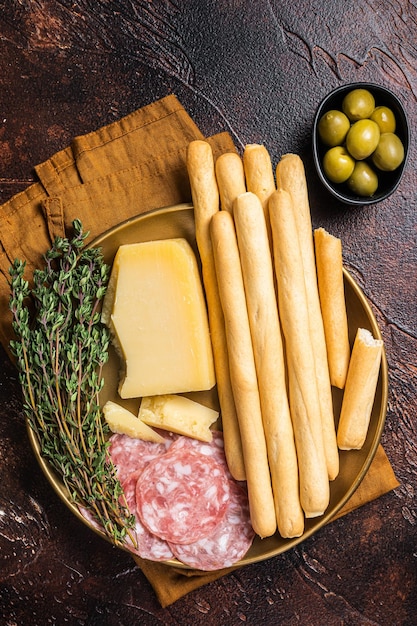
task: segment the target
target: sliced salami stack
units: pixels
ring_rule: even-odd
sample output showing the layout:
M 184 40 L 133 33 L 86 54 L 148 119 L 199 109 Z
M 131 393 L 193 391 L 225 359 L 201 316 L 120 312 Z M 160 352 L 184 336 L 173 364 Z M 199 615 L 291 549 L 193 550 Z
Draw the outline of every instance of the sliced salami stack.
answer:
M 110 442 L 109 453 L 116 467 L 130 512 L 136 517 L 135 531 L 138 547 L 129 546 L 131 550 L 143 558 L 156 561 L 166 561 L 174 557 L 190 567 L 206 571 L 215 570 L 233 565 L 245 555 L 254 540 L 254 532 L 251 525 L 247 495 L 244 486 L 237 483 L 229 474 L 224 453 L 222 432 L 213 432 L 213 442 L 205 443 L 182 436 L 166 436 L 166 445 L 131 439 L 125 435 L 112 435 Z

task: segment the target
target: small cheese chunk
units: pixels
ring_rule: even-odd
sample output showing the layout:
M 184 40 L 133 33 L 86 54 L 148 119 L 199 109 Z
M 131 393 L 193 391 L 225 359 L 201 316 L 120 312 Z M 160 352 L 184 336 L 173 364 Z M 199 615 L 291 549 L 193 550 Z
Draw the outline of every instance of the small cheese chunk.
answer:
M 136 439 L 140 439 L 153 442 L 160 443 L 164 443 L 164 438 L 143 422 L 135 415 L 120 405 L 111 401 L 107 401 L 103 407 L 103 412 L 105 419 L 108 424 L 110 429 L 113 433 L 124 434 Z
M 212 434 L 209 427 L 217 420 L 219 413 L 211 408 L 206 407 L 183 396 L 173 395 L 168 395 L 145 397 L 142 399 L 139 411 L 139 419 L 148 425 L 191 437 L 199 440 L 208 442 L 212 440 Z
M 205 300 L 196 258 L 190 244 L 184 239 L 179 238 L 133 244 L 122 245 L 118 250 L 114 262 L 107 292 L 103 306 L 102 319 L 110 328 L 115 346 L 122 359 L 123 371 L 118 391 L 122 398 L 140 397 L 211 389 L 215 383 L 214 367 Z

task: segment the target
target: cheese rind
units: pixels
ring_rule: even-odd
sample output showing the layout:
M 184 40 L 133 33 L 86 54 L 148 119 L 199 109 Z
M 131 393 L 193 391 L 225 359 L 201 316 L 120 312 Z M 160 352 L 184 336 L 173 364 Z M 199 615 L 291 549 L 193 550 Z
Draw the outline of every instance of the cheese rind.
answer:
M 114 433 L 123 434 L 127 435 L 132 438 L 159 443 L 163 443 L 165 439 L 142 421 L 135 415 L 120 405 L 112 401 L 107 401 L 102 408 L 104 417 L 109 426 L 110 430 Z
M 212 434 L 209 427 L 218 419 L 219 413 L 212 409 L 202 405 L 183 396 L 173 395 L 166 395 L 142 398 L 139 413 L 139 419 L 150 426 L 170 431 L 204 441 L 210 442 L 212 439 Z
M 215 383 L 213 359 L 205 301 L 196 258 L 190 244 L 184 239 L 179 238 L 123 245 L 119 248 L 114 261 L 108 289 L 103 306 L 102 319 L 110 328 L 115 346 L 124 365 L 118 392 L 122 398 L 140 397 L 211 389 Z

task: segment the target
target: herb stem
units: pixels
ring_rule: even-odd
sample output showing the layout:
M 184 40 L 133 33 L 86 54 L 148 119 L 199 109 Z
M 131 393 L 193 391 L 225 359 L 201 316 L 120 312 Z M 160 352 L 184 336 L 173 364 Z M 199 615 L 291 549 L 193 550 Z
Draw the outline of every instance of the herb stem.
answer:
M 68 491 L 68 497 L 91 513 L 116 544 L 123 544 L 128 536 L 135 546 L 135 542 L 131 529 L 135 519 L 129 512 L 123 491 L 108 453 L 108 428 L 103 419 L 99 401 L 104 363 L 108 360 L 109 330 L 101 323 L 99 308 L 107 286 L 109 271 L 100 250 L 84 247 L 86 236 L 78 219 L 73 222 L 74 234 L 73 239 L 57 238 L 52 247 L 45 255 L 45 267 L 34 271 L 32 288 L 24 277 L 25 263 L 17 259 L 10 269 L 11 281 L 10 306 L 16 338 L 9 344 L 16 359 L 23 393 L 25 415 L 38 440 L 41 454 L 47 459 L 58 474 Z M 34 303 L 34 314 L 29 307 L 29 300 Z

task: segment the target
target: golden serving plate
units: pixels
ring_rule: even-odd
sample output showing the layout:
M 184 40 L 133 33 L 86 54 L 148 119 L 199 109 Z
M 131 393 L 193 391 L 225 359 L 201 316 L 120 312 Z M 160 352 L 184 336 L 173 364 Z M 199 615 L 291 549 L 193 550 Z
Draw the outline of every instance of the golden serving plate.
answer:
M 319 517 L 305 520 L 305 530 L 301 537 L 290 539 L 282 539 L 277 532 L 273 537 L 262 539 L 256 537 L 251 548 L 239 564 L 244 565 L 267 559 L 286 551 L 303 541 L 331 520 L 352 495 L 366 474 L 378 447 L 384 425 L 387 407 L 388 385 L 387 362 L 384 350 L 382 358 L 380 373 L 367 438 L 361 450 L 349 451 L 340 451 L 340 471 L 338 477 L 330 483 L 330 503 L 325 513 Z M 111 265 L 119 245 L 154 240 L 181 237 L 187 239 L 197 254 L 195 235 L 193 206 L 189 204 L 183 204 L 146 213 L 126 221 L 108 231 L 94 240 L 89 246 L 102 247 L 105 262 Z M 363 292 L 348 272 L 344 268 L 344 279 L 350 341 L 352 346 L 358 327 L 369 329 L 375 338 L 382 339 L 376 320 Z M 68 494 L 63 484 L 49 465 L 41 456 L 39 446 L 34 433 L 28 428 L 30 441 L 42 470 L 58 495 L 73 513 L 89 527 L 108 541 L 112 540 L 83 517 L 74 503 L 70 501 Z M 125 406 L 134 412 L 138 410 L 140 399 L 124 401 L 119 397 L 117 391 L 119 372 L 119 359 L 112 348 L 104 372 L 104 388 L 100 398 L 103 405 L 106 400 L 111 399 Z M 218 399 L 216 389 L 187 395 L 212 407 L 218 409 Z M 336 421 L 339 417 L 343 392 L 333 387 L 333 398 Z M 175 560 L 167 561 L 167 564 L 186 569 L 191 569 Z

